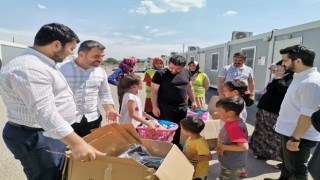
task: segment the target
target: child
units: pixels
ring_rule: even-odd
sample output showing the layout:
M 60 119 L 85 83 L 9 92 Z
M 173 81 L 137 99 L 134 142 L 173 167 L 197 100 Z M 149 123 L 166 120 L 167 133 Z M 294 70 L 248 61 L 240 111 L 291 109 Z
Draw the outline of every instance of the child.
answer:
M 236 80 L 226 82 L 223 87 L 223 90 L 225 97 L 233 97 L 235 96 L 242 97 L 245 102 L 246 107 L 247 106 L 251 106 L 254 102 L 254 98 L 253 97 L 248 90 L 248 85 L 244 82 L 240 80 L 236 79 Z M 243 109 L 240 114 L 240 118 L 245 122 L 247 117 L 247 112 L 245 107 L 243 107 Z M 240 177 L 242 177 L 243 178 L 248 176 L 246 171 L 244 168 L 241 170 Z M 224 123 L 222 120 L 222 124 Z
M 121 116 L 120 123 L 131 123 L 136 127 L 142 123 L 148 126 L 148 128 L 155 130 L 155 126 L 144 118 L 143 115 L 150 119 L 155 119 L 145 113 L 143 114 L 141 103 L 141 101 L 137 93 L 138 90 L 142 90 L 143 86 L 143 84 L 139 75 L 135 75 L 131 74 L 133 75 L 122 75 L 119 82 L 118 89 L 118 93 L 122 101 L 120 114 Z
M 216 103 L 217 111 L 221 118 L 225 123 L 221 129 L 218 138 L 218 143 L 217 147 L 218 159 L 221 164 L 221 171 L 220 178 L 221 180 L 228 179 L 238 179 L 242 170 L 246 166 L 247 162 L 248 140 L 248 135 L 247 128 L 245 123 L 239 116 L 244 107 L 244 100 L 237 96 L 232 97 L 228 97 L 221 99 Z
M 209 162 L 212 158 L 208 145 L 206 141 L 200 134 L 200 133 L 204 128 L 205 124 L 204 123 L 199 117 L 195 116 L 190 116 L 185 118 L 180 121 L 181 128 L 181 132 L 186 135 L 189 136 L 185 143 L 184 148 L 184 152 L 186 156 L 194 167 L 195 171 L 193 176 L 193 180 L 205 180 L 208 174 L 209 168 Z
M 248 90 L 248 86 L 245 82 L 236 79 L 236 80 L 226 82 L 223 87 L 223 92 L 226 98 L 227 97 L 231 97 L 238 96 L 243 98 L 246 106 L 251 106 L 254 102 L 253 96 L 252 96 Z M 240 117 L 244 120 L 242 121 L 246 121 L 247 116 L 247 112 L 245 106 L 240 114 Z M 220 119 L 220 118 L 219 114 L 215 113 L 211 115 L 213 119 Z M 223 123 L 222 124 L 223 126 Z

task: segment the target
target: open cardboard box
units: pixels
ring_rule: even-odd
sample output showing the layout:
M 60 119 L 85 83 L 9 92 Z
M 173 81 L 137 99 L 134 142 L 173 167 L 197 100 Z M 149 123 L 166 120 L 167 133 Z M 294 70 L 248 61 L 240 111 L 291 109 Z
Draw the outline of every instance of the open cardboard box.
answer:
M 207 120 L 209 121 L 204 121 L 205 123 L 205 128 L 201 131 L 200 135 L 203 137 L 204 137 L 208 144 L 210 151 L 216 150 L 214 149 L 216 148 L 218 141 L 218 137 L 220 129 L 220 120 Z M 181 133 L 180 138 L 180 144 L 184 144 L 188 136 L 185 135 Z
M 100 151 L 107 153 L 107 156 L 103 157 L 99 157 L 95 160 L 90 162 L 82 162 L 68 157 L 65 164 L 64 176 L 69 180 L 142 180 L 146 179 L 151 180 L 191 180 L 194 170 L 194 168 L 177 146 L 170 143 L 151 140 L 141 139 L 132 124 L 110 124 L 97 129 L 83 139 Z M 165 157 L 163 162 L 156 171 L 141 164 L 132 158 L 119 158 L 117 156 L 126 151 L 131 143 L 142 144 L 149 152 L 153 156 Z

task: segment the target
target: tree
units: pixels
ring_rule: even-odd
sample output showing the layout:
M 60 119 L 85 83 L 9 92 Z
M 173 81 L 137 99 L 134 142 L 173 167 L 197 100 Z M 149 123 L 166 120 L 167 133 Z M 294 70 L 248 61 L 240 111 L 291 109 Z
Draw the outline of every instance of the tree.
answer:
M 119 62 L 114 58 L 108 58 L 104 61 L 108 64 L 116 64 Z

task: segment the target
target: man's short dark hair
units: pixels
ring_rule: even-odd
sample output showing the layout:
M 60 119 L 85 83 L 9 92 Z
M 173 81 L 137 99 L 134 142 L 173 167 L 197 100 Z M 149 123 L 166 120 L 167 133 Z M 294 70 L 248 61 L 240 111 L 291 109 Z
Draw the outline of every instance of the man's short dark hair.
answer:
M 216 103 L 216 107 L 222 108 L 223 109 L 228 112 L 229 111 L 233 111 L 237 114 L 235 115 L 240 115 L 240 114 L 244 108 L 244 101 L 241 97 L 235 96 L 233 97 L 228 97 L 221 99 Z
M 50 23 L 52 24 L 47 24 L 41 27 L 39 31 L 37 33 L 34 40 L 34 45 L 43 46 L 47 45 L 57 40 L 61 42 L 63 48 L 67 43 L 69 43 L 75 41 L 78 43 L 80 42 L 79 37 L 68 27 L 62 24 L 56 23 Z
M 180 66 L 184 67 L 186 65 L 186 61 L 185 57 L 184 57 L 180 55 L 175 55 L 170 57 L 169 62 L 170 63 L 174 64 L 176 66 Z
M 105 46 L 104 46 L 100 43 L 96 41 L 92 40 L 88 40 L 83 42 L 80 44 L 80 46 L 78 50 L 78 54 L 80 51 L 84 51 L 86 52 L 91 50 L 91 49 L 96 47 L 97 48 L 101 50 L 104 50 L 105 48 Z
M 302 45 L 294 45 L 280 50 L 280 54 L 288 54 L 288 58 L 292 60 L 293 61 L 297 59 L 298 58 L 300 58 L 305 66 L 307 66 L 312 67 L 314 62 L 315 56 L 315 51 L 309 48 Z
M 185 118 L 180 121 L 180 126 L 181 124 L 182 128 L 193 133 L 199 134 L 204 128 L 205 126 L 205 124 L 202 119 L 201 119 L 197 116 L 189 116 Z
M 232 56 L 235 57 L 239 57 L 244 59 L 245 60 L 246 60 L 246 56 L 245 53 L 241 52 L 237 52 Z

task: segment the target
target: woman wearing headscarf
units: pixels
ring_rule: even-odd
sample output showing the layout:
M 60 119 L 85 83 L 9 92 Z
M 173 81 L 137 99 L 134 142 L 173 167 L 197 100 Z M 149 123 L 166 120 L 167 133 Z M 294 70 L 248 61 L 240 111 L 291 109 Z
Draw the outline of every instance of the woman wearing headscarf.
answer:
M 205 73 L 201 72 L 200 71 L 199 63 L 196 61 L 192 61 L 188 63 L 188 65 L 191 76 L 192 83 L 194 91 L 194 95 L 196 100 L 197 106 L 200 109 L 206 110 L 205 93 L 208 90 L 210 82 L 208 77 Z
M 136 65 L 137 61 L 137 59 L 133 57 L 128 57 L 130 58 L 124 58 L 122 62 L 120 63 L 118 68 L 110 75 L 108 77 L 108 83 L 113 85 L 118 86 L 118 85 L 120 78 L 121 78 L 127 74 L 134 74 L 135 72 L 134 66 Z M 122 101 L 121 96 L 122 98 L 121 94 L 124 94 L 123 89 L 118 87 L 117 86 L 119 106 L 119 112 L 121 109 L 121 105 Z
M 109 84 L 111 84 L 117 86 L 118 84 L 119 79 L 120 75 L 127 74 L 134 74 L 134 66 L 136 65 L 137 61 L 137 59 L 133 57 L 129 57 L 131 58 L 124 58 L 122 62 L 120 63 L 118 68 L 110 75 L 108 76 L 108 80 Z
M 284 71 L 283 68 L 280 68 L 282 64 L 282 60 L 271 66 L 270 65 L 269 69 L 273 74 L 271 80 L 267 85 L 264 93 L 259 101 L 257 106 L 256 117 L 256 122 L 254 131 L 250 140 L 249 146 L 252 151 L 253 149 L 254 158 L 259 159 L 265 159 L 280 160 L 280 152 L 279 148 L 281 143 L 281 139 L 279 134 L 275 132 L 274 127 L 276 123 L 277 119 L 280 109 L 281 104 L 283 100 L 288 88 L 293 80 L 293 74 L 295 73 L 289 70 Z M 273 167 L 280 168 L 281 163 Z
M 144 74 L 144 80 L 143 80 L 146 84 L 146 92 L 145 107 L 144 111 L 148 114 L 154 117 L 155 117 L 152 112 L 151 94 L 151 85 L 152 79 L 156 71 L 157 71 L 164 67 L 163 60 L 159 57 L 155 57 L 152 62 L 152 65 L 153 67 L 147 70 Z

